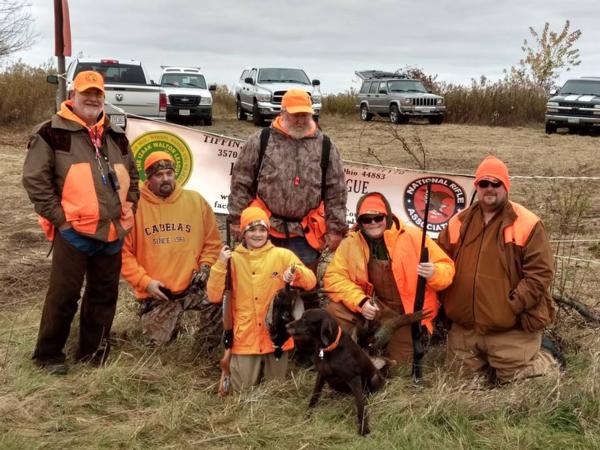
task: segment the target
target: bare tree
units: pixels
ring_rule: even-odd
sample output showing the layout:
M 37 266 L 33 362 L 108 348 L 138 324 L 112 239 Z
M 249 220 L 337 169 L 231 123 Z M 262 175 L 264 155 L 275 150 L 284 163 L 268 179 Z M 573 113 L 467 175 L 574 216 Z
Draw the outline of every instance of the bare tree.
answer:
M 525 55 L 520 61 L 518 67 L 513 66 L 507 74 L 507 80 L 521 82 L 529 82 L 543 89 L 547 92 L 554 88 L 561 70 L 569 71 L 571 67 L 581 64 L 579 50 L 573 47 L 575 43 L 581 36 L 581 30 L 570 31 L 570 23 L 568 19 L 561 31 L 557 32 L 550 30 L 550 24 L 546 22 L 541 33 L 536 32 L 534 28 L 530 26 L 529 31 L 534 41 L 532 45 L 525 39 L 521 48 Z
M 36 36 L 32 29 L 33 19 L 30 13 L 28 4 L 18 0 L 0 0 L 0 60 L 18 51 L 27 49 L 34 43 Z

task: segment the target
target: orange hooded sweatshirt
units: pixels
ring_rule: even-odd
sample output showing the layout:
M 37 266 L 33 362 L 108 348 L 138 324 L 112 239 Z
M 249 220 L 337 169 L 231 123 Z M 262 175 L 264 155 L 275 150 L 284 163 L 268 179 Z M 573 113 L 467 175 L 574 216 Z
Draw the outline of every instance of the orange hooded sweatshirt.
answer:
M 131 233 L 126 236 L 122 254 L 122 275 L 134 288 L 138 299 L 149 298 L 146 289 L 151 279 L 157 279 L 174 293 L 183 292 L 189 285 L 193 272 L 202 264 L 212 265 L 216 261 L 222 245 L 214 213 L 204 198 L 195 191 L 185 190 L 178 185 L 169 197 L 161 198 L 151 192 L 146 181 L 141 190 L 141 197 L 135 217 L 135 224 Z

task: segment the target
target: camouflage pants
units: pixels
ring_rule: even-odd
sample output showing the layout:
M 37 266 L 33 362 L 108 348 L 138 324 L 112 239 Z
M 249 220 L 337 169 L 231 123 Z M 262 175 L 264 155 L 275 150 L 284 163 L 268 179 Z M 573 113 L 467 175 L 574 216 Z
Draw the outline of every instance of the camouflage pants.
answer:
M 149 346 L 160 346 L 169 342 L 176 336 L 183 311 L 190 310 L 200 311 L 200 321 L 210 336 L 215 336 L 218 344 L 222 328 L 222 318 L 221 305 L 210 303 L 204 291 L 197 293 L 190 293 L 180 298 L 167 301 L 152 299 L 144 300 L 140 306 L 140 313 L 144 343 Z

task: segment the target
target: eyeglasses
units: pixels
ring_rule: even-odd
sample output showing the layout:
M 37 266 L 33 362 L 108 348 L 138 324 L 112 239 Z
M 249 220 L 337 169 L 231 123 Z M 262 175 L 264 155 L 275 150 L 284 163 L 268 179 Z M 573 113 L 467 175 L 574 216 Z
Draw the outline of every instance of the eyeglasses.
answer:
M 364 215 L 366 216 L 360 216 L 358 220 L 362 224 L 370 224 L 373 222 L 377 223 L 381 223 L 385 218 L 386 216 L 384 215 L 368 216 Z
M 498 181 L 494 182 L 487 180 L 481 180 L 476 184 L 481 188 L 487 188 L 490 186 L 494 188 L 498 188 L 502 186 L 502 182 Z

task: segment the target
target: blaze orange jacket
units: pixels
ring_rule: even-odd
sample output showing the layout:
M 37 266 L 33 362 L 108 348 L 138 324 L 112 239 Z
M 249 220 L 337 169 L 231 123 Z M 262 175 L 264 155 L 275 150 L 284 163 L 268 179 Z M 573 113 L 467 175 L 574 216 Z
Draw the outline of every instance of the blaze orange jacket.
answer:
M 182 292 L 189 287 L 193 271 L 198 269 L 201 263 L 211 265 L 216 261 L 222 245 L 214 213 L 204 198 L 196 192 L 176 186 L 174 192 L 167 198 L 158 197 L 149 190 L 147 181 L 142 188 L 133 230 L 126 237 L 122 253 L 122 276 L 134 287 L 137 299 L 144 299 L 148 297 L 146 289 L 151 279 L 157 279 L 174 293 Z
M 250 250 L 239 244 L 232 254 L 231 262 L 233 330 L 234 336 L 232 354 L 267 354 L 275 351 L 265 323 L 265 319 L 271 302 L 277 291 L 285 286 L 282 276 L 286 269 L 293 263 L 296 267 L 296 278 L 292 285 L 308 290 L 316 286 L 316 278 L 312 271 L 302 264 L 298 257 L 288 249 L 275 247 L 268 241 L 262 248 Z M 207 286 L 208 299 L 214 303 L 221 303 L 223 294 L 227 268 L 226 264 L 218 260 L 212 267 Z M 290 350 L 294 345 L 291 337 L 283 346 L 283 350 Z
M 326 271 L 324 278 L 324 287 L 333 301 L 342 303 L 353 312 L 360 313 L 361 309 L 360 302 L 373 290 L 368 278 L 368 263 L 371 255 L 368 244 L 360 231 L 352 231 L 342 241 Z M 397 221 L 390 228 L 384 231 L 384 240 L 390 258 L 395 281 L 406 313 L 413 313 L 418 275 L 416 270 L 419 262 L 422 231 L 414 227 L 404 225 Z M 433 310 L 433 318 L 421 321 L 431 334 L 433 330 L 432 322 L 440 308 L 436 292 L 444 289 L 451 283 L 454 275 L 454 263 L 434 241 L 427 237 L 427 246 L 429 250 L 429 261 L 435 264 L 435 273 L 427 282 L 423 309 Z
M 135 206 L 139 197 L 138 174 L 128 141 L 122 129 L 112 127 L 106 118 L 93 127 L 98 130 L 102 128 L 100 152 L 103 156 L 99 163 L 88 130 L 72 112 L 69 101 L 63 103 L 61 111 L 39 127 L 30 139 L 23 170 L 23 184 L 36 211 L 41 216 L 40 223 L 48 238 L 53 238 L 53 229 L 67 222 L 81 235 L 108 242 L 124 237 L 133 224 Z M 114 170 L 119 181 L 119 190 L 114 191 L 109 181 L 103 182 L 98 166 L 102 164 L 105 177 L 109 174 L 105 156 Z

